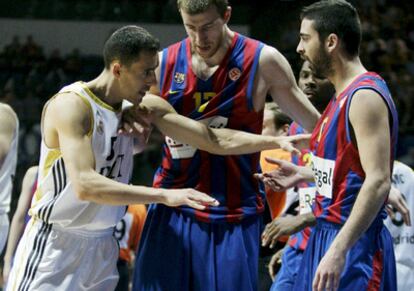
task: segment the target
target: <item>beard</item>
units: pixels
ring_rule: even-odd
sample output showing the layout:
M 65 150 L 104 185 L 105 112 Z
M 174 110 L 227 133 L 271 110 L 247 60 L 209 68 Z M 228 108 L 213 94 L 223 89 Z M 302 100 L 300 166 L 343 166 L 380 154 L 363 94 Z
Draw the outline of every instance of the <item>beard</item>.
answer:
M 315 75 L 320 76 L 326 78 L 333 73 L 332 63 L 332 59 L 325 50 L 322 44 L 321 44 L 313 62 L 311 60 L 310 62 L 314 71 Z

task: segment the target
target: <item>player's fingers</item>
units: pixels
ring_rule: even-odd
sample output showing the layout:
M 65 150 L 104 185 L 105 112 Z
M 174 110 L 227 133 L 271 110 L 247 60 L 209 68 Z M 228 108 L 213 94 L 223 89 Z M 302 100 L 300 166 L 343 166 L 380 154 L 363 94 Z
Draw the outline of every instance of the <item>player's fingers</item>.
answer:
M 265 157 L 265 160 L 271 164 L 279 165 L 279 166 L 283 165 L 284 161 L 282 161 L 282 160 L 269 157 Z
M 191 207 L 198 210 L 203 210 L 207 207 L 206 206 L 196 201 L 189 199 L 187 199 L 186 204 Z
M 263 181 L 264 177 L 263 174 L 258 173 L 254 173 L 256 174 L 252 174 L 254 175 L 252 176 L 258 180 Z
M 407 226 L 411 226 L 411 222 L 410 213 L 408 206 L 406 203 L 407 202 L 403 199 L 399 199 L 398 202 L 398 211 L 402 214 L 404 222 Z
M 219 204 L 219 202 L 214 198 L 206 194 L 193 189 L 189 189 L 189 193 L 190 193 L 189 199 L 190 199 L 200 204 L 205 205 L 214 206 L 218 206 Z
M 333 286 L 332 290 L 337 290 L 339 289 L 340 277 L 341 276 L 337 275 L 335 277 L 334 275 L 332 288 Z

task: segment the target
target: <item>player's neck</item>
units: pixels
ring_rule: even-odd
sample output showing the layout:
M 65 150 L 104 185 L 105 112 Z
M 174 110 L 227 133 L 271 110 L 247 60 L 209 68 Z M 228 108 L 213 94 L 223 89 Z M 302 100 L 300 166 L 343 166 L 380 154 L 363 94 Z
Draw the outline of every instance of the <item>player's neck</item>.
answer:
M 333 72 L 331 76 L 328 76 L 328 78 L 334 86 L 338 96 L 344 90 L 360 75 L 367 72 L 366 68 L 362 64 L 358 56 L 350 60 L 342 58 L 340 58 L 335 62 Z
M 122 102 L 122 98 L 119 98 L 115 91 L 116 91 L 113 78 L 111 78 L 109 74 L 108 75 L 105 69 L 98 77 L 86 83 L 86 85 L 100 100 L 114 108 L 118 108 Z
M 196 58 L 198 62 L 199 62 L 203 63 L 209 67 L 214 67 L 220 65 L 220 64 L 227 53 L 229 48 L 231 47 L 235 33 L 232 31 L 227 27 L 226 27 L 221 44 L 215 53 L 211 56 L 207 58 L 201 56 L 196 53 L 196 51 L 192 51 L 193 58 Z

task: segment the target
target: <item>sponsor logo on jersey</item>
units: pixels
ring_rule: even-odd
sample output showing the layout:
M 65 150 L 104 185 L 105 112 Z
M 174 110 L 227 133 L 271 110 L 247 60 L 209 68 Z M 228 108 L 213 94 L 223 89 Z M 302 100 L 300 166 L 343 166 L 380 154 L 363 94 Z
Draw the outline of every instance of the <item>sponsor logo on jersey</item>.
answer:
M 312 162 L 311 166 L 314 174 L 315 182 L 318 193 L 330 199 L 332 198 L 333 181 L 333 177 L 335 166 L 335 161 L 318 157 L 312 154 Z

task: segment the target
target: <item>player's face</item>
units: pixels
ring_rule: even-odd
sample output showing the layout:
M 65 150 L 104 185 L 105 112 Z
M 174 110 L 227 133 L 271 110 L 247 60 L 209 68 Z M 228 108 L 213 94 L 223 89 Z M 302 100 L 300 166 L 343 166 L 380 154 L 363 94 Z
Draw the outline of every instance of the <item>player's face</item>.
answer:
M 302 20 L 300 31 L 300 41 L 297 48 L 297 52 L 300 54 L 303 59 L 309 62 L 312 66 L 313 70 L 317 75 L 327 77 L 331 73 L 332 69 L 332 60 L 330 56 L 327 52 L 322 42 L 320 41 L 318 32 L 313 28 L 313 20 L 305 19 Z
M 156 79 L 155 70 L 158 65 L 158 54 L 153 52 L 142 51 L 138 60 L 128 66 L 123 66 L 121 70 L 120 80 L 119 80 L 123 98 L 127 100 L 136 105 L 140 103 L 145 94 L 150 88 L 152 85 L 156 84 Z
M 202 13 L 191 15 L 182 10 L 180 11 L 185 29 L 191 41 L 192 50 L 201 57 L 205 59 L 213 56 L 218 50 L 223 42 L 225 27 L 230 14 L 230 10 L 227 11 L 224 20 L 219 14 L 216 8 L 213 5 Z
M 305 61 L 302 66 L 299 76 L 298 85 L 300 88 L 315 106 L 319 110 L 324 110 L 329 101 L 333 94 L 334 89 L 332 85 L 329 80 L 316 74 L 308 61 Z

